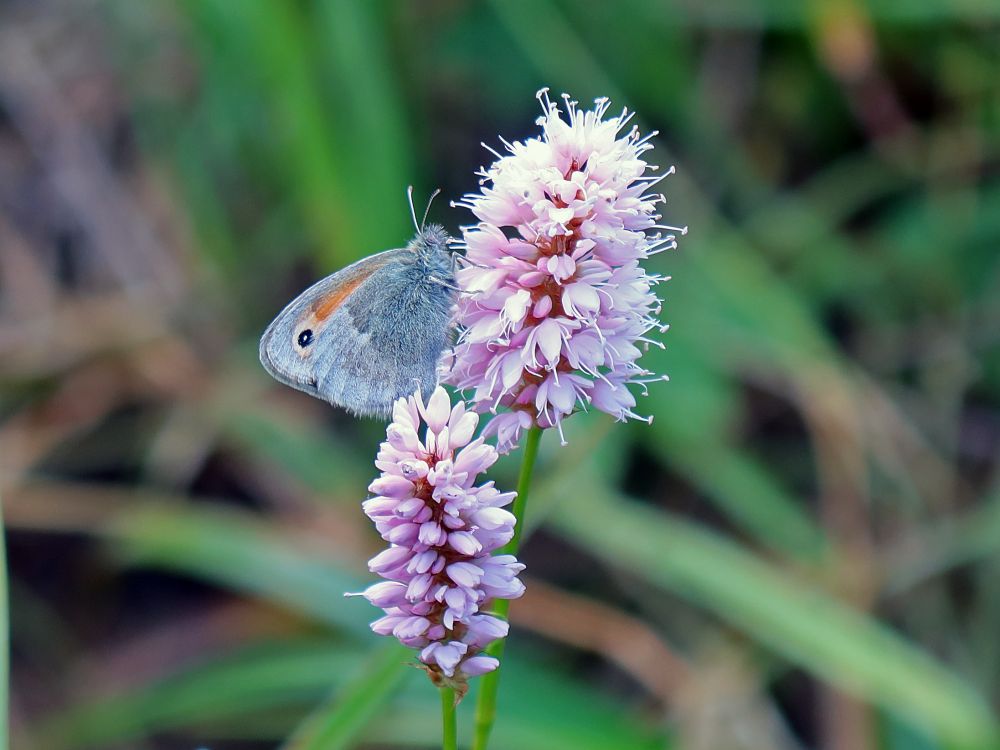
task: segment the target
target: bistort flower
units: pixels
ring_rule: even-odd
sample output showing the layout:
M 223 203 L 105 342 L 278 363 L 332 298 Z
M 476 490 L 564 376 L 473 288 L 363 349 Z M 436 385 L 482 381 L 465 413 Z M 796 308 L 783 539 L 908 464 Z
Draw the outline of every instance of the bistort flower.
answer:
M 395 403 L 386 441 L 381 444 L 375 465 L 383 474 L 368 487 L 373 496 L 362 505 L 389 547 L 370 560 L 369 569 L 387 580 L 370 586 L 362 595 L 386 613 L 371 626 L 376 633 L 395 636 L 406 645 L 420 650 L 419 658 L 434 681 L 462 688 L 466 678 L 497 669 L 498 660 L 480 653 L 489 643 L 508 634 L 507 622 L 479 611 L 486 599 L 517 599 L 525 590 L 517 576 L 524 568 L 513 555 L 490 555 L 512 538 L 516 518 L 503 507 L 511 503 L 516 493 L 500 493 L 492 482 L 476 485 L 477 478 L 499 458 L 496 450 L 481 439 L 471 440 L 479 419 L 460 402 L 452 408 L 447 392 L 438 386 L 425 406 L 419 393 Z
M 506 145 L 507 152 L 481 173 L 483 189 L 453 204 L 471 209 L 479 223 L 464 229 L 465 264 L 456 277 L 466 293 L 459 302 L 460 335 L 446 379 L 461 389 L 473 390 L 472 403 L 477 411 L 509 410 L 492 419 L 486 430 L 497 435 L 498 448 L 505 452 L 517 444 L 521 431 L 533 424 L 560 428 L 561 420 L 578 408 L 594 407 L 621 420 L 640 418 L 633 410 L 637 402 L 627 385 L 662 380 L 637 363 L 647 344 L 663 345 L 647 337 L 648 332 L 667 330 L 657 319 L 662 303 L 651 289 L 662 278 L 646 273 L 639 263 L 657 252 L 677 246 L 674 233 L 684 230 L 659 224 L 656 207 L 664 198 L 648 191 L 668 173 L 657 177 L 642 156 L 651 146 L 635 127 L 623 132 L 632 115 L 627 112 L 605 121 L 609 100 L 598 99 L 593 110 L 582 111 L 565 96 L 565 115 L 543 89 L 538 96 L 545 112 L 539 119 L 542 136 Z

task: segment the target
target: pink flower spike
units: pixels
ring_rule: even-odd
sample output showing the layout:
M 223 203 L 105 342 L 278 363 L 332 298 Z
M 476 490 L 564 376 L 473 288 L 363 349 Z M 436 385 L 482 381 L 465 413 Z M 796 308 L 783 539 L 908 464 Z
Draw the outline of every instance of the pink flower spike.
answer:
M 497 415 L 484 431 L 496 437 L 500 453 L 515 448 L 523 431 L 533 425 L 560 428 L 562 419 L 588 405 L 622 419 L 640 419 L 630 404 L 629 385 L 644 386 L 657 379 L 637 363 L 647 344 L 661 345 L 648 334 L 666 330 L 657 318 L 662 304 L 653 289 L 663 278 L 647 274 L 640 263 L 653 254 L 676 246 L 675 235 L 686 231 L 661 224 L 657 206 L 665 200 L 648 189 L 661 178 L 651 176 L 645 153 L 653 147 L 634 127 L 626 129 L 631 113 L 608 117 L 609 100 L 598 99 L 591 110 L 582 110 L 566 96 L 562 108 L 543 89 L 538 96 L 543 108 L 540 136 L 504 145 L 507 151 L 482 173 L 482 188 L 455 204 L 470 209 L 476 222 L 462 230 L 467 263 L 455 276 L 466 293 L 458 300 L 460 334 L 446 378 L 453 386 L 473 392 L 473 408 L 481 413 L 506 409 L 518 416 Z
M 392 544 L 369 561 L 369 569 L 386 579 L 369 587 L 362 595 L 386 613 L 371 625 L 377 634 L 394 636 L 407 646 L 420 650 L 420 661 L 433 678 L 458 686 L 472 676 L 495 670 L 499 662 L 481 653 L 489 643 L 506 635 L 507 622 L 479 613 L 488 599 L 520 596 L 523 588 L 517 576 L 524 568 L 512 555 L 490 556 L 512 537 L 516 518 L 502 507 L 511 504 L 516 493 L 499 493 L 491 482 L 477 485 L 478 475 L 497 461 L 498 451 L 480 438 L 472 440 L 479 417 L 460 402 L 453 409 L 446 390 L 438 387 L 424 405 L 417 394 L 394 405 L 394 422 L 389 425 L 375 462 L 383 472 L 369 487 L 379 494 L 362 505 L 382 536 Z

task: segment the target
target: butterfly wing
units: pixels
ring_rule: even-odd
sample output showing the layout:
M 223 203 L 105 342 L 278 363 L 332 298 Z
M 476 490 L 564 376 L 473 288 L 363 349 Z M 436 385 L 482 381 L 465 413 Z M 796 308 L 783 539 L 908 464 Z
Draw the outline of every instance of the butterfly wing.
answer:
M 279 382 L 315 396 L 320 396 L 318 389 L 321 371 L 325 364 L 324 358 L 319 353 L 318 340 L 332 325 L 337 312 L 354 292 L 377 271 L 405 252 L 403 249 L 393 249 L 364 258 L 317 282 L 301 293 L 280 312 L 261 337 L 259 348 L 260 361 L 267 372 Z
M 437 383 L 437 363 L 450 338 L 454 292 L 429 277 L 427 268 L 411 255 L 377 270 L 339 309 L 320 343 L 323 357 L 328 359 L 328 368 L 320 375 L 319 392 L 324 399 L 358 414 L 373 416 L 388 416 L 395 400 L 419 390 L 426 399 Z
M 418 388 L 427 396 L 436 384 L 436 364 L 449 339 L 453 292 L 428 279 L 427 269 L 406 249 L 389 251 L 367 258 L 314 285 L 291 303 L 268 329 L 261 342 L 261 360 L 267 370 L 280 381 L 361 415 L 386 416 L 396 398 L 410 395 Z

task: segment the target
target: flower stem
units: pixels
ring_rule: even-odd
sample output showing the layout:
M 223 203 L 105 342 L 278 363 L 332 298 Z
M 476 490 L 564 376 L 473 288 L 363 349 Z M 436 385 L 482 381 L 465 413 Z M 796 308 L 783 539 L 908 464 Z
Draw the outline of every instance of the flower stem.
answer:
M 457 750 L 457 729 L 455 703 L 455 693 L 453 689 L 448 687 L 440 687 L 441 698 L 442 720 L 443 725 L 442 746 L 442 750 Z
M 517 488 L 517 496 L 514 501 L 512 511 L 517 519 L 512 539 L 498 552 L 501 554 L 517 554 L 524 527 L 526 506 L 531 479 L 543 429 L 534 425 L 527 434 Z M 486 750 L 489 739 L 496 717 L 496 704 L 499 684 L 500 668 L 482 677 L 476 708 L 473 750 Z M 499 617 L 506 618 L 510 607 L 510 600 L 501 599 L 494 602 L 493 613 Z M 499 639 L 485 649 L 488 655 L 501 659 L 504 649 L 505 639 Z

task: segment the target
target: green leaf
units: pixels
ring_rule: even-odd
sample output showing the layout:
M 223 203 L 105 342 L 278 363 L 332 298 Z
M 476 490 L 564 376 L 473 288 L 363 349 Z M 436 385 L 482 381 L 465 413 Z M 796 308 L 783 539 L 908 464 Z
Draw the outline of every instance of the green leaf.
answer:
M 276 144 L 271 151 L 275 171 L 280 173 L 285 190 L 293 195 L 316 244 L 333 252 L 338 248 L 356 247 L 362 228 L 354 223 L 349 209 L 348 172 L 341 153 L 332 145 L 343 141 L 336 120 L 329 116 L 322 105 L 321 87 L 313 67 L 310 29 L 297 5 L 285 3 L 251 3 L 234 13 L 228 3 L 209 0 L 181 3 L 193 20 L 192 28 L 203 38 L 204 65 L 211 72 L 222 72 L 226 78 L 226 88 L 249 92 L 259 110 L 254 119 L 268 123 L 270 133 L 277 134 Z
M 960 516 L 950 516 L 936 522 L 920 534 L 918 543 L 904 545 L 894 557 L 890 558 L 886 586 L 888 593 L 897 596 L 931 577 L 943 574 L 956 567 L 992 557 L 1000 553 L 1000 491 L 995 490 L 980 505 Z
M 305 421 L 292 422 L 283 415 L 269 414 L 259 410 L 244 409 L 228 415 L 224 429 L 227 439 L 255 457 L 261 457 L 280 466 L 292 476 L 315 490 L 346 495 L 354 488 L 357 506 L 366 497 L 367 485 L 374 476 L 374 469 L 356 445 L 351 445 Z M 374 455 L 377 443 L 373 441 L 370 452 Z
M 282 746 L 283 750 L 347 750 L 362 733 L 366 727 L 390 699 L 407 674 L 408 662 L 412 662 L 413 652 L 394 641 L 384 645 L 363 664 L 354 682 L 332 696 L 300 725 L 291 737 Z
M 229 656 L 190 668 L 155 682 L 78 706 L 40 726 L 33 734 L 33 747 L 57 750 L 131 743 L 157 732 L 185 730 L 194 735 L 214 737 L 239 736 L 267 740 L 290 731 L 280 718 L 333 690 L 323 707 L 304 726 L 321 732 L 310 737 L 323 749 L 351 745 L 320 744 L 321 737 L 345 743 L 349 733 L 368 742 L 417 747 L 432 746 L 441 739 L 437 692 L 418 670 L 406 667 L 409 652 L 391 643 L 382 650 L 360 651 L 354 646 L 312 640 L 251 646 Z M 664 738 L 649 723 L 599 692 L 600 686 L 583 686 L 543 663 L 541 655 L 520 653 L 505 661 L 505 690 L 500 700 L 502 720 L 496 730 L 496 746 L 533 750 L 665 750 Z M 463 727 L 469 725 L 473 701 L 466 699 L 459 707 Z M 358 676 L 352 686 L 348 678 Z
M 776 477 L 762 465 L 721 441 L 707 443 L 686 440 L 673 428 L 672 419 L 668 416 L 653 423 L 652 429 L 654 437 L 650 442 L 655 451 L 681 474 L 697 485 L 728 518 L 766 546 L 780 553 L 811 562 L 820 561 L 828 551 L 828 544 L 823 532 L 779 484 Z
M 300 710 L 324 691 L 341 684 L 345 675 L 358 668 L 361 655 L 355 650 L 327 642 L 306 642 L 255 645 L 206 663 L 190 667 L 147 684 L 135 686 L 119 694 L 88 700 L 43 723 L 35 732 L 35 746 L 47 748 L 68 748 L 102 746 L 133 741 L 157 731 L 231 721 L 279 707 L 292 707 Z
M 413 117 L 407 110 L 401 92 L 393 42 L 385 15 L 390 5 L 362 0 L 342 0 L 336 3 L 313 2 L 309 4 L 317 38 L 318 57 L 329 74 L 328 86 L 338 94 L 333 106 L 338 127 L 342 129 L 342 140 L 339 145 L 347 175 L 364 177 L 350 180 L 349 211 L 354 222 L 362 228 L 363 248 L 369 253 L 399 244 L 412 233 L 404 189 L 414 180 L 412 164 L 419 151 L 412 143 Z M 426 197 L 417 191 L 416 202 Z
M 116 519 L 110 530 L 111 538 L 118 543 L 118 550 L 134 564 L 152 565 L 185 573 L 281 604 L 316 619 L 360 636 L 369 632 L 367 625 L 374 612 L 369 605 L 345 600 L 344 593 L 365 587 L 362 579 L 329 562 L 309 558 L 238 511 L 218 508 L 194 510 L 184 508 L 146 507 L 126 512 Z
M 742 630 L 763 645 L 843 689 L 895 711 L 956 748 L 982 748 L 997 740 L 997 727 L 983 699 L 964 682 L 925 653 L 879 623 L 851 609 L 815 589 L 807 587 L 724 538 L 689 523 L 634 503 L 599 496 L 593 478 L 587 485 L 577 485 L 571 504 L 553 518 L 556 529 L 606 562 L 627 569 L 657 586 L 681 595 Z

